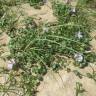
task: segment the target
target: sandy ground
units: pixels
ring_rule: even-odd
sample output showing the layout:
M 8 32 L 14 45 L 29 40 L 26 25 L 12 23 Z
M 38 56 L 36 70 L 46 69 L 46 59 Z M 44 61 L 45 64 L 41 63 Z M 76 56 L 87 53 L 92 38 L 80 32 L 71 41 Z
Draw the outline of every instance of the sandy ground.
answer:
M 91 34 L 92 39 L 93 38 L 91 42 L 90 43 L 92 46 L 93 53 L 94 51 L 96 54 L 96 30 L 94 30 Z
M 0 37 L 0 45 L 4 45 L 5 46 L 1 46 L 0 49 L 0 67 L 2 68 L 4 68 L 2 67 L 7 68 L 7 63 L 6 62 L 8 61 L 3 60 L 7 58 L 6 57 L 10 55 L 10 51 L 7 45 L 8 45 L 9 41 L 10 41 L 10 37 L 5 33 L 3 32 L 1 36 Z
M 75 92 L 76 82 L 80 82 L 82 83 L 84 88 L 87 91 L 84 94 L 84 96 L 96 96 L 96 84 L 93 80 L 89 79 L 86 77 L 85 77 L 81 79 L 80 79 L 76 76 L 74 76 L 76 75 L 72 73 L 74 72 L 67 73 L 66 71 L 62 70 L 58 72 L 60 73 L 58 74 L 54 72 L 50 71 L 44 76 L 44 80 L 38 88 L 38 92 L 37 96 L 75 96 Z M 22 7 L 21 11 L 24 11 L 24 14 L 26 14 L 26 16 L 35 16 L 41 20 L 41 21 L 46 22 L 52 22 L 56 21 L 56 19 L 53 15 L 53 12 L 51 8 L 51 3 L 49 2 L 48 1 L 47 5 L 42 6 L 41 9 L 42 10 L 33 9 L 35 8 L 30 7 L 30 5 L 26 4 L 24 4 L 20 7 Z M 5 46 L 0 48 L 0 53 L 3 49 L 3 53 L 1 55 L 2 57 L 6 57 L 6 56 L 11 53 L 10 52 L 7 45 L 10 39 L 6 33 L 3 33 L 2 37 L 1 35 L 0 38 L 0 44 L 5 44 Z M 96 40 L 95 38 L 89 43 L 91 43 L 93 51 L 96 52 Z M 81 73 L 86 74 L 86 72 L 92 72 L 92 69 L 89 67 L 84 68 L 86 69 L 81 69 L 80 72 L 83 72 Z M 0 67 L 6 67 L 7 65 L 7 63 L 2 59 L 0 59 Z M 6 76 L 1 74 L 0 77 L 0 83 L 4 83 L 4 80 L 6 80 Z M 96 36 L 96 32 L 95 31 L 90 35 L 93 37 L 95 37 Z M 96 66 L 92 66 L 94 67 L 94 70 L 96 70 Z M 71 68 L 72 69 L 74 70 L 74 68 L 72 65 Z M 74 5 L 75 5 L 74 1 L 73 4 Z M 11 94 L 10 96 L 12 96 Z M 1 96 L 1 93 L 0 95 Z
M 38 88 L 38 92 L 39 91 L 37 95 L 38 96 L 76 96 L 75 93 L 76 89 L 75 91 L 76 86 L 76 82 L 79 82 L 83 84 L 83 88 L 87 91 L 81 96 L 96 96 L 96 82 L 95 82 L 92 80 L 86 77 L 84 77 L 81 79 L 78 78 L 73 72 L 67 73 L 66 71 L 62 70 L 58 72 L 60 73 L 59 74 L 51 71 L 48 72 L 44 78 L 44 80 Z M 85 73 L 90 72 L 91 74 L 92 70 L 90 67 L 86 67 L 85 69 L 82 69 L 78 71 L 84 74 L 87 74 Z M 92 66 L 94 67 L 94 70 L 96 70 L 96 66 Z M 76 71 L 76 68 L 75 69 Z
M 28 4 L 26 4 L 22 5 L 22 9 L 24 9 L 22 11 L 28 16 L 33 16 L 37 18 L 38 19 L 39 19 L 44 22 L 52 22 L 56 21 L 56 19 L 53 15 L 53 10 L 51 10 L 52 8 L 51 4 L 49 1 L 47 4 L 41 7 L 41 9 L 35 9 Z

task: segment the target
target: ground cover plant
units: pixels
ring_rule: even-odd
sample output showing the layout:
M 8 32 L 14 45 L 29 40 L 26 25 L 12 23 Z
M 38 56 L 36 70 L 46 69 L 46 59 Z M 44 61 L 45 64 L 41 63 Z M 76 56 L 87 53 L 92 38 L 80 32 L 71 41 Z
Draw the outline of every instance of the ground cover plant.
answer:
M 18 95 L 17 96 L 21 95 L 22 96 L 35 96 L 37 91 L 38 90 L 36 90 L 38 86 L 43 79 L 43 77 L 47 72 L 50 69 L 57 72 L 61 69 L 64 68 L 64 61 L 66 64 L 66 60 L 61 56 L 64 56 L 68 58 L 72 58 L 74 61 L 74 66 L 78 67 L 83 68 L 87 66 L 91 63 L 95 62 L 96 54 L 91 51 L 91 47 L 90 43 L 89 43 L 92 38 L 91 38 L 89 33 L 91 32 L 91 26 L 89 22 L 87 17 L 88 15 L 84 13 L 83 9 L 80 6 L 80 5 L 75 8 L 73 7 L 69 4 L 64 4 L 57 2 L 52 2 L 52 6 L 54 13 L 54 14 L 57 18 L 57 22 L 53 23 L 43 23 L 39 25 L 37 25 L 33 17 L 28 17 L 23 21 L 26 27 L 22 28 L 16 28 L 15 24 L 19 21 L 16 17 L 16 14 L 12 13 L 13 14 L 8 14 L 10 9 L 10 5 L 7 3 L 3 3 L 3 1 L 1 1 L 0 16 L 0 27 L 2 30 L 6 30 L 8 34 L 11 38 L 9 45 L 10 50 L 11 54 L 7 59 L 9 59 L 14 58 L 15 62 L 12 72 L 6 71 L 1 71 L 2 74 L 4 72 L 10 75 L 9 76 L 7 83 L 4 85 L 0 84 L 0 91 L 5 93 L 1 96 L 4 96 L 10 92 L 16 93 Z M 30 5 L 39 4 L 37 3 L 44 2 L 41 0 L 29 0 Z M 16 78 L 17 76 L 14 71 L 18 71 L 19 69 L 22 70 L 19 74 L 20 80 L 19 82 Z M 16 88 L 22 90 L 22 95 L 21 93 L 19 94 L 15 92 L 16 90 L 15 91 Z M 78 82 L 76 87 L 81 86 Z M 9 9 L 7 12 L 5 8 Z M 78 96 L 78 92 L 77 95 L 75 96 Z M 16 5 L 17 4 L 13 5 L 16 6 Z
M 83 88 L 81 83 L 80 82 L 76 82 L 76 96 L 80 96 L 78 95 L 82 94 L 87 91 Z M 81 96 L 82 96 L 83 95 L 81 95 Z
M 43 5 L 46 4 L 47 0 L 26 0 L 26 3 L 27 1 L 30 5 L 31 6 L 35 6 L 33 7 L 37 9 L 41 9 L 42 4 Z

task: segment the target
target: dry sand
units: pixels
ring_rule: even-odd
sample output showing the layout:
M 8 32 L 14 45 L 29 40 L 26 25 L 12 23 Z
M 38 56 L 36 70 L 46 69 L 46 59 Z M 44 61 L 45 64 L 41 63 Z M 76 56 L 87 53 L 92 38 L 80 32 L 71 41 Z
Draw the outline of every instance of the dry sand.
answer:
M 86 77 L 84 77 L 81 79 L 78 78 L 73 72 L 67 73 L 66 71 L 62 70 L 58 72 L 60 73 L 58 74 L 54 72 L 50 71 L 45 75 L 47 76 L 44 76 L 44 80 L 38 88 L 38 92 L 39 91 L 37 95 L 38 96 L 76 96 L 75 93 L 76 89 L 75 91 L 76 86 L 76 82 L 79 82 L 83 84 L 83 88 L 87 91 L 81 96 L 96 96 L 96 82 L 95 82 L 92 80 Z M 89 67 L 84 68 L 86 69 L 79 70 L 81 73 L 86 74 L 88 72 L 92 72 L 92 69 Z M 96 66 L 93 66 L 95 71 L 96 71 Z

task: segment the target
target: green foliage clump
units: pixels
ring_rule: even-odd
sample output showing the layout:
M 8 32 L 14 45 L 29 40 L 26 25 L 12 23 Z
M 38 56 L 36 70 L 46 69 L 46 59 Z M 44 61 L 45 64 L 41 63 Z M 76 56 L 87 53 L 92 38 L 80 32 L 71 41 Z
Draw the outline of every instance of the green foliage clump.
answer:
M 94 55 L 89 55 L 92 53 L 86 53 L 87 49 L 90 48 L 90 43 L 89 45 L 90 38 L 90 34 L 89 36 L 90 31 L 90 27 L 84 14 L 81 9 L 77 9 L 77 10 L 76 14 L 72 15 L 70 14 L 71 6 L 67 5 L 59 4 L 53 4 L 54 14 L 56 17 L 57 15 L 58 22 L 54 23 L 56 24 L 51 24 L 49 23 L 44 26 L 43 25 L 37 26 L 33 19 L 32 18 L 28 18 L 26 24 L 25 28 L 22 28 L 15 31 L 13 31 L 12 35 L 10 35 L 12 39 L 10 43 L 10 47 L 13 59 L 14 58 L 15 58 L 17 67 L 21 69 L 22 69 L 24 73 L 22 79 L 23 83 L 23 89 L 27 89 L 25 91 L 26 95 L 28 93 L 29 96 L 34 93 L 34 89 L 36 89 L 36 83 L 38 86 L 38 82 L 36 82 L 40 80 L 39 76 L 40 77 L 41 77 L 46 74 L 47 70 L 50 68 L 54 70 L 54 71 L 62 68 L 59 62 L 56 62 L 56 57 L 58 54 L 62 56 L 65 56 L 73 58 L 74 60 L 77 58 L 74 58 L 74 54 L 81 53 L 83 54 L 83 59 L 81 62 L 77 62 L 76 60 L 76 65 L 80 67 L 85 67 L 90 62 L 94 62 L 92 61 L 88 61 L 90 56 L 93 56 L 94 58 Z M 79 37 L 75 34 L 78 34 L 79 31 L 82 32 L 82 38 L 77 38 Z M 35 78 L 33 74 L 35 74 L 36 77 Z M 62 59 L 59 60 L 63 61 Z M 31 87 L 32 89 L 32 90 L 30 89 Z
M 87 91 L 83 88 L 83 86 L 80 82 L 76 82 L 76 95 L 74 96 L 79 96 L 85 94 L 83 93 Z
M 28 1 L 32 7 L 33 5 L 34 7 L 34 8 L 38 9 L 42 8 L 39 6 L 44 5 L 44 0 L 28 0 Z
M 90 8 L 95 9 L 96 7 L 96 0 L 79 0 L 78 3 L 79 1 L 80 5 L 85 6 L 88 8 Z
M 0 5 L 1 3 L 4 7 L 4 5 L 11 7 L 9 6 L 15 6 L 20 2 L 22 1 L 20 0 L 0 0 Z

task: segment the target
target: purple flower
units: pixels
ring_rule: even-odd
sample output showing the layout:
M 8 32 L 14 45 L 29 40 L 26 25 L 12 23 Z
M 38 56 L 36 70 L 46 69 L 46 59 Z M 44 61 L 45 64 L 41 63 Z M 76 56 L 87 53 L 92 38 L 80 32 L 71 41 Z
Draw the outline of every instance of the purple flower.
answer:
M 84 37 L 83 36 L 82 31 L 81 33 L 80 31 L 76 33 L 76 37 L 80 39 Z
M 70 10 L 74 13 L 76 12 L 76 8 L 75 7 Z
M 76 8 L 74 6 L 72 9 L 71 7 L 70 14 L 71 16 L 75 16 L 77 11 L 76 12 Z
M 77 53 L 75 54 L 74 55 L 74 59 L 78 62 L 82 62 L 84 58 L 82 53 Z
M 10 71 L 12 69 L 14 64 L 16 63 L 14 59 L 12 59 L 8 61 L 7 69 L 8 68 Z

